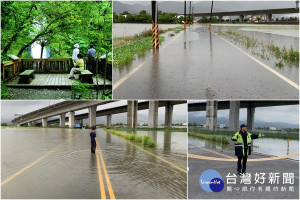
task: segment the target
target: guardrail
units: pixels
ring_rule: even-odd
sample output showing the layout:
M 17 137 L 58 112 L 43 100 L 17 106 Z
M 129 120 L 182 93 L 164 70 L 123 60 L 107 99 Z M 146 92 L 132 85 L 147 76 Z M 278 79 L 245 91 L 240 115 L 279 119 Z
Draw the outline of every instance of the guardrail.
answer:
M 55 58 L 39 59 L 26 58 L 22 59 L 18 59 L 20 60 L 2 62 L 1 64 L 2 80 L 6 81 L 11 79 L 17 76 L 22 72 L 26 70 L 35 70 L 35 73 L 69 73 L 71 69 L 73 66 L 72 59 L 70 58 Z M 107 78 L 111 80 L 112 80 L 112 62 L 110 61 L 106 61 L 106 59 L 99 59 L 98 62 L 98 74 L 101 74 Z M 87 58 L 83 58 L 84 62 L 84 66 L 86 69 L 87 65 Z M 105 66 L 106 64 L 106 68 L 105 70 Z

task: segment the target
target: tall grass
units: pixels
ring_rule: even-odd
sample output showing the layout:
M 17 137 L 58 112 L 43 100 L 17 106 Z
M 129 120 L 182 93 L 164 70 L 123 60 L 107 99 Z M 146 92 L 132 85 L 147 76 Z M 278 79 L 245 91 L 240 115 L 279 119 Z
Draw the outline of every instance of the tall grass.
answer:
M 152 49 L 152 30 L 150 29 L 151 30 L 146 30 L 139 34 L 137 34 L 133 36 L 129 36 L 117 38 L 114 38 L 113 51 L 113 59 L 114 67 L 119 67 L 117 68 L 122 69 L 124 65 L 128 64 L 129 63 L 134 60 L 135 56 L 136 55 L 140 56 L 144 55 L 146 51 L 148 51 Z M 183 28 L 183 26 L 179 26 L 174 28 L 170 28 L 166 30 L 159 30 L 159 34 L 166 33 L 164 32 L 174 31 L 174 33 L 176 33 L 180 32 Z M 159 37 L 159 42 L 161 43 L 166 39 L 162 36 Z
M 216 32 L 221 35 L 225 36 L 233 40 L 243 46 L 247 49 L 254 49 L 250 52 L 255 55 L 259 56 L 263 59 L 265 60 L 269 60 L 269 56 L 268 56 L 264 53 L 268 53 L 276 58 L 279 61 L 274 61 L 275 66 L 282 68 L 285 64 L 292 65 L 296 67 L 299 67 L 299 51 L 294 49 L 292 46 L 288 49 L 285 47 L 281 48 L 271 43 L 267 44 L 263 42 L 259 42 L 256 38 L 252 37 L 249 37 L 233 31 L 229 30 L 224 31 L 219 27 Z
M 155 141 L 149 136 L 141 136 L 133 134 L 127 133 L 123 133 L 113 129 L 108 129 L 104 128 L 105 131 L 112 134 L 122 137 L 123 137 L 128 140 L 136 142 L 144 145 L 145 146 L 151 147 L 155 147 L 156 145 Z
M 135 55 L 141 56 L 145 54 L 145 52 L 152 49 L 152 37 L 147 37 L 142 39 L 123 46 L 122 46 L 118 48 L 114 48 L 113 55 L 113 62 L 115 67 L 121 68 L 125 65 L 131 62 L 135 57 Z M 164 41 L 164 37 L 159 37 L 159 41 L 162 42 Z
M 146 127 L 136 128 L 120 127 L 116 127 L 115 130 L 120 131 L 136 131 L 134 130 L 143 131 L 155 131 L 172 132 L 187 132 L 187 128 L 150 128 Z
M 214 135 L 205 134 L 194 132 L 189 131 L 188 135 L 196 137 L 207 140 L 221 143 L 225 144 L 229 144 L 229 141 L 227 137 L 226 136 L 222 136 Z

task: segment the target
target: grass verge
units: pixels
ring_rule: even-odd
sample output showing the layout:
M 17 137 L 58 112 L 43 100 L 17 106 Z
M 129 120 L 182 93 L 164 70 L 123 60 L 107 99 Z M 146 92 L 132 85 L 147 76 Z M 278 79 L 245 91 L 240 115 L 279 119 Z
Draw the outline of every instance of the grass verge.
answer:
M 119 127 L 115 128 L 115 130 L 120 131 L 155 131 L 172 132 L 187 132 L 187 129 L 185 128 L 149 128 L 145 127 L 141 128 L 132 128 L 122 127 Z
M 145 52 L 150 50 L 153 48 L 152 45 L 152 30 L 146 30 L 141 33 L 134 36 L 129 36 L 117 38 L 114 38 L 113 44 L 114 48 L 113 53 L 113 60 L 114 66 L 122 70 L 123 66 L 131 62 L 135 59 L 135 55 L 141 56 L 145 54 Z M 170 28 L 166 30 L 159 30 L 159 34 L 161 34 L 167 32 L 174 31 L 173 35 L 179 33 L 183 28 L 183 26 L 179 26 L 174 28 Z M 159 38 L 159 43 L 160 43 L 164 42 L 165 38 L 161 35 Z
M 189 132 L 188 135 L 196 137 L 207 140 L 221 143 L 225 144 L 229 144 L 229 141 L 227 136 L 212 135 L 199 133 L 195 132 Z
M 135 59 L 135 55 L 141 56 L 145 54 L 145 52 L 152 49 L 152 37 L 147 37 L 142 39 L 123 46 L 114 49 L 114 66 L 118 67 L 119 69 L 122 68 L 123 68 L 123 66 L 129 63 L 133 60 Z M 164 37 L 159 37 L 159 41 L 160 43 L 164 41 Z
M 156 145 L 155 141 L 149 136 L 141 136 L 133 134 L 125 133 L 123 133 L 119 131 L 112 129 L 110 129 L 104 128 L 104 131 L 118 136 L 123 137 L 128 140 L 136 142 L 144 145 L 145 146 L 151 147 L 155 147 Z

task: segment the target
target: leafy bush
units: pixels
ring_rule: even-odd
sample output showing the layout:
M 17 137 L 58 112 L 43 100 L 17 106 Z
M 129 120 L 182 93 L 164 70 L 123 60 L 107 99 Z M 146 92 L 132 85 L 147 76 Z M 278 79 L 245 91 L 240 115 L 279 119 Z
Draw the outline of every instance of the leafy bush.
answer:
M 1 99 L 7 99 L 8 97 L 8 90 L 3 80 L 1 80 Z
M 92 85 L 87 83 L 82 83 L 78 81 L 74 81 L 74 82 L 72 86 L 72 99 L 89 99 L 93 98 L 91 97 L 93 92 L 95 92 L 91 89 L 92 87 Z

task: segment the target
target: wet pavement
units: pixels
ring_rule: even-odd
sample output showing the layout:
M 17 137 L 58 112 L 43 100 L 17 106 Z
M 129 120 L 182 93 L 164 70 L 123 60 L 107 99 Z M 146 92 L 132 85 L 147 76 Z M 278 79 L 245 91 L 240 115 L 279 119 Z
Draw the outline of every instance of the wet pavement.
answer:
M 95 155 L 90 153 L 90 145 L 89 130 L 49 128 L 4 128 L 2 132 L 2 185 L 2 198 L 34 198 L 79 199 L 84 198 L 88 199 L 103 198 L 112 198 L 112 194 L 118 199 L 125 199 L 186 198 L 187 179 L 186 168 L 186 154 L 187 150 L 186 143 L 187 133 L 167 133 L 161 132 L 148 134 L 152 136 L 157 136 L 157 147 L 151 149 L 107 133 L 102 129 L 97 129 L 97 136 L 99 143 Z
M 233 44 L 214 34 L 210 34 L 207 29 L 195 23 L 189 30 L 182 31 L 164 42 L 160 47 L 158 52 L 151 52 L 124 67 L 125 70 L 120 71 L 114 68 L 113 78 L 114 82 L 113 91 L 114 98 L 119 99 L 186 99 L 187 96 L 190 99 L 298 99 L 299 92 L 298 85 L 298 81 L 293 81 L 286 75 L 282 75 L 270 66 L 271 71 L 267 69 L 257 62 L 246 55 L 244 50 L 235 48 Z
M 240 183 L 241 179 L 238 175 L 236 179 L 236 184 L 228 184 L 226 176 L 230 173 L 230 177 L 234 174 L 237 175 L 236 166 L 236 161 L 221 161 L 192 158 L 188 158 L 188 163 L 189 167 L 188 171 L 189 179 L 188 185 L 189 191 L 188 195 L 190 199 L 241 199 L 241 197 L 244 199 L 299 199 L 299 161 L 288 159 L 272 160 L 260 162 L 248 162 L 246 172 L 251 174 L 251 184 Z M 219 158 L 234 158 L 234 150 L 230 148 L 224 149 L 220 149 L 210 148 L 208 144 L 205 148 L 198 145 L 197 139 L 189 136 L 189 148 L 188 150 L 189 154 L 196 155 Z M 221 192 L 207 192 L 202 189 L 199 183 L 199 177 L 207 169 L 213 169 L 218 171 L 221 175 L 225 186 Z M 283 173 L 294 173 L 294 183 L 292 184 L 287 183 L 283 184 Z M 279 173 L 280 178 L 278 183 L 271 184 L 269 181 L 269 173 Z M 265 182 L 255 183 L 255 173 L 265 173 Z M 268 158 L 269 156 L 254 154 L 249 156 L 249 159 L 262 158 Z M 291 186 L 293 185 L 294 191 L 289 191 Z M 266 191 L 267 186 L 270 186 L 270 191 Z M 258 191 L 260 186 L 262 187 L 262 191 Z M 281 191 L 282 187 L 286 189 L 286 191 Z M 232 187 L 232 191 L 230 191 L 228 187 Z M 239 187 L 239 190 L 233 189 Z M 245 187 L 247 187 L 247 192 L 245 188 Z

